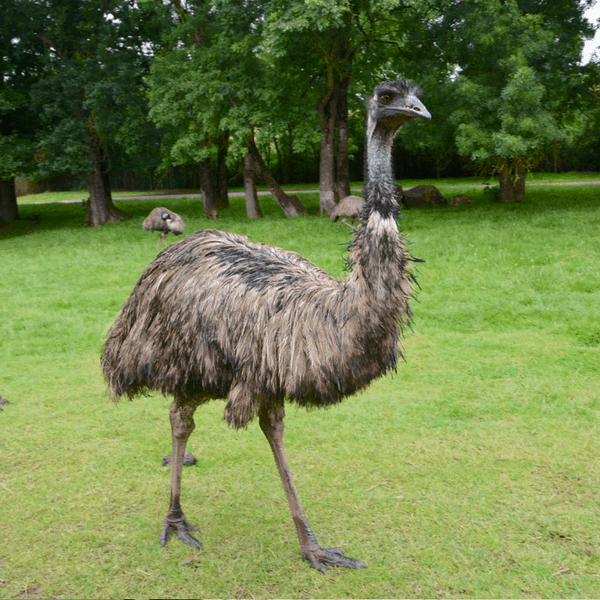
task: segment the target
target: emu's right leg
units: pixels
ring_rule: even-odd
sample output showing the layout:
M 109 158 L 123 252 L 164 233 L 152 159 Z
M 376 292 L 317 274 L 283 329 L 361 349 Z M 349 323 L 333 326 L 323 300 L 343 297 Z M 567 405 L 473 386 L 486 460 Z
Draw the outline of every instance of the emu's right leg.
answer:
M 314 568 L 321 572 L 327 573 L 323 565 L 353 568 L 366 568 L 365 564 L 358 560 L 344 556 L 344 550 L 338 547 L 334 548 L 324 548 L 320 546 L 309 524 L 293 481 L 287 460 L 283 443 L 284 425 L 284 407 L 282 406 L 269 408 L 262 407 L 259 416 L 260 426 L 271 447 L 284 489 L 296 527 L 303 557 Z
M 178 539 L 184 543 L 200 550 L 202 546 L 200 542 L 191 535 L 190 531 L 201 531 L 188 522 L 181 508 L 180 499 L 182 469 L 187 441 L 195 426 L 193 415 L 199 403 L 197 400 L 185 401 L 176 397 L 170 409 L 170 418 L 172 433 L 171 493 L 169 510 L 164 521 L 164 526 L 160 539 L 161 546 L 165 545 L 170 538 L 172 533 L 176 534 Z

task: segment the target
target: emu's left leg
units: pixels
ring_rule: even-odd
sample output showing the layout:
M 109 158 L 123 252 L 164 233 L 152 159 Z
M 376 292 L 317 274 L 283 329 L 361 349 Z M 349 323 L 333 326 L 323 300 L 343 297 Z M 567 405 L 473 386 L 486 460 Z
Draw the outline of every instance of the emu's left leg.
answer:
M 195 426 L 193 415 L 199 403 L 197 399 L 187 400 L 175 398 L 170 410 L 170 418 L 172 433 L 171 493 L 169 510 L 164 521 L 164 526 L 160 539 L 161 546 L 165 545 L 170 538 L 172 533 L 176 534 L 178 539 L 184 543 L 200 550 L 202 546 L 200 542 L 191 535 L 190 531 L 201 531 L 188 522 L 181 508 L 180 499 L 182 469 L 187 441 Z
M 366 568 L 365 564 L 358 560 L 345 557 L 341 548 L 323 548 L 319 545 L 303 510 L 288 464 L 283 443 L 284 423 L 284 408 L 283 405 L 277 407 L 262 408 L 259 417 L 260 426 L 271 447 L 297 530 L 303 558 L 309 562 L 311 566 L 321 572 L 327 573 L 322 565 L 339 566 L 354 568 Z

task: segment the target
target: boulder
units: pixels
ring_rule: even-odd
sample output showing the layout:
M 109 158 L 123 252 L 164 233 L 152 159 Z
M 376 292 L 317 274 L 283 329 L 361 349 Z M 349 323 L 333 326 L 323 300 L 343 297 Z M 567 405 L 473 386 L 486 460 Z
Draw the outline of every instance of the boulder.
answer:
M 192 453 L 186 450 L 185 452 L 183 465 L 190 466 L 196 463 L 197 460 Z M 172 455 L 168 455 L 163 458 L 162 467 L 167 466 L 172 463 Z
M 449 206 L 454 207 L 468 204 L 472 204 L 474 202 L 473 198 L 472 198 L 465 194 L 459 194 L 452 197 L 449 201 Z
M 408 189 L 403 190 L 403 194 L 402 201 L 406 208 L 438 207 L 447 205 L 447 200 L 434 185 L 423 185 Z

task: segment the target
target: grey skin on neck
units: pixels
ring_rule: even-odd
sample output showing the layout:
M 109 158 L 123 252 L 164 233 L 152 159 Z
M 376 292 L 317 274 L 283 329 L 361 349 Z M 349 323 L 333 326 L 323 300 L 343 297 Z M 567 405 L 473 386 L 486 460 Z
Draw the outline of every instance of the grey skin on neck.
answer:
M 366 214 L 361 215 L 365 221 L 374 210 L 384 218 L 397 216 L 399 208 L 395 195 L 395 184 L 392 163 L 392 148 L 395 134 L 399 128 L 414 118 L 431 119 L 431 115 L 418 98 L 420 91 L 418 87 L 405 79 L 393 82 L 387 81 L 380 84 L 375 88 L 373 96 L 366 101 L 367 123 L 365 145 L 365 186 L 364 193 Z

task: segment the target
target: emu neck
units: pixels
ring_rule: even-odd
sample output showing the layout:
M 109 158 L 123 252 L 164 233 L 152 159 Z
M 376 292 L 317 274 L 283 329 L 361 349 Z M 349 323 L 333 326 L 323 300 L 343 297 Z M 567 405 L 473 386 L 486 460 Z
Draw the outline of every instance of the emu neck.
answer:
M 381 302 L 378 306 L 395 311 L 400 305 L 405 306 L 405 298 L 408 291 L 406 280 L 409 275 L 407 271 L 408 254 L 404 249 L 403 240 L 398 229 L 397 222 L 399 207 L 392 166 L 392 148 L 395 131 L 372 125 L 369 121 L 367 129 L 366 149 L 363 221 L 351 245 L 349 264 L 352 269 L 352 281 L 363 291 Z
M 392 164 L 392 156 L 393 142 L 396 129 L 392 130 L 368 123 L 365 147 L 366 152 L 365 163 L 365 202 L 370 208 L 370 213 L 377 212 L 384 218 L 392 216 L 396 219 L 399 208 L 395 195 L 395 183 Z

